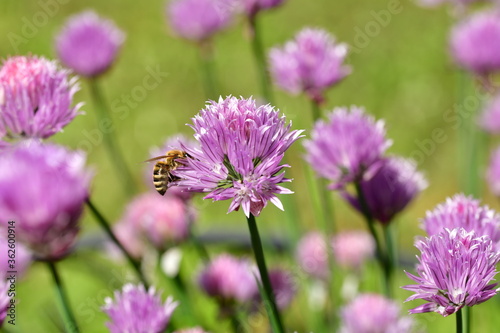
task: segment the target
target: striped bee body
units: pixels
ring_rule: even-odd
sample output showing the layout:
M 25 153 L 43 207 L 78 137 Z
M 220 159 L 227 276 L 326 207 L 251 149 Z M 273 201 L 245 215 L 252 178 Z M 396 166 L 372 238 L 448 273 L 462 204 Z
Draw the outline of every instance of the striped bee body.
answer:
M 180 159 L 184 159 L 188 157 L 188 155 L 186 152 L 179 150 L 170 150 L 163 156 L 156 157 L 148 160 L 146 162 L 158 160 L 155 165 L 153 171 L 153 183 L 157 191 L 162 195 L 164 195 L 172 182 L 179 180 L 179 177 L 174 176 L 171 172 L 177 168 L 181 163 L 176 160 Z

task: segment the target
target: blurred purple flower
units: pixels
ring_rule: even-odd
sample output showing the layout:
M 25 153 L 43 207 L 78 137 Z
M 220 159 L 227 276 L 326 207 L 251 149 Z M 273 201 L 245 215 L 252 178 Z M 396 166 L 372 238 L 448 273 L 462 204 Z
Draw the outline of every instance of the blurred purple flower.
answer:
M 281 269 L 269 269 L 269 277 L 271 284 L 275 297 L 278 308 L 282 310 L 288 307 L 294 298 L 297 291 L 296 285 L 292 275 L 289 271 Z
M 73 70 L 80 75 L 87 77 L 96 77 L 108 70 L 115 60 L 120 49 L 125 39 L 125 35 L 111 20 L 100 18 L 94 11 L 84 11 L 69 18 L 61 31 L 56 38 L 56 47 L 57 53 L 63 64 Z
M 399 304 L 378 294 L 360 294 L 350 303 L 341 309 L 341 317 L 342 323 L 339 333 L 408 333 L 413 331 L 414 325 L 412 318 L 400 314 L 401 310 Z
M 314 277 L 325 281 L 329 276 L 328 251 L 329 250 L 326 245 L 325 236 L 318 232 L 313 231 L 308 233 L 303 237 L 302 237 L 297 246 L 296 254 L 297 260 L 300 266 L 305 272 Z
M 221 98 L 218 103 L 212 101 L 194 117 L 192 127 L 195 132 L 195 139 L 200 142 L 200 149 L 182 147 L 192 158 L 185 159 L 185 165 L 176 169 L 173 173 L 181 179 L 177 185 L 194 192 L 210 192 L 205 198 L 213 201 L 232 199 L 228 212 L 238 210 L 241 206 L 247 218 L 251 214 L 258 216 L 269 200 L 283 211 L 282 203 L 275 194 L 288 194 L 293 192 L 277 184 L 292 181 L 284 177 L 283 168 L 289 165 L 280 165 L 286 150 L 301 136 L 302 130 L 291 130 L 291 124 L 286 124 L 285 116 L 280 116 L 278 111 L 269 105 L 256 106 L 255 100 L 229 97 L 224 100 Z
M 447 198 L 445 203 L 439 204 L 432 211 L 428 211 L 425 217 L 422 221 L 421 227 L 426 231 L 429 236 L 435 235 L 440 233 L 445 229 L 463 228 L 468 232 L 475 232 L 477 237 L 487 235 L 493 242 L 495 247 L 500 251 L 500 215 L 485 205 L 481 207 L 479 201 L 460 193 L 451 198 Z
M 80 104 L 73 107 L 71 105 L 74 93 L 79 89 L 75 78 L 68 79 L 69 71 L 60 69 L 55 61 L 50 61 L 42 57 L 28 56 L 16 56 L 5 60 L 0 70 L 0 139 L 25 137 L 32 138 L 47 138 L 61 131 L 78 114 Z
M 121 220 L 113 225 L 113 231 L 115 235 L 119 241 L 125 248 L 134 258 L 138 259 L 142 258 L 146 251 L 146 245 L 141 230 L 138 230 L 138 226 L 131 220 L 125 219 L 126 220 Z M 109 254 L 113 257 L 122 257 L 123 255 L 122 251 L 117 247 L 115 243 L 110 241 L 107 248 L 110 252 Z
M 164 197 L 152 192 L 148 192 L 137 197 L 129 203 L 122 218 L 122 221 L 129 221 L 129 225 L 133 225 L 132 229 L 144 236 L 156 248 L 160 250 L 164 250 L 170 246 L 177 244 L 185 240 L 189 235 L 193 217 L 190 207 L 185 204 L 182 200 L 174 196 L 170 196 Z
M 60 259 L 68 253 L 75 240 L 79 230 L 79 220 L 85 202 L 89 194 L 89 182 L 92 175 L 84 168 L 85 156 L 82 152 L 72 152 L 60 146 L 52 144 L 45 144 L 28 140 L 0 153 L 0 215 L 3 219 L 2 227 L 6 228 L 7 221 L 16 221 L 16 233 L 17 239 L 29 248 L 35 257 L 45 260 L 53 260 Z
M 382 159 L 378 171 L 371 177 L 362 180 L 360 184 L 372 217 L 384 224 L 390 223 L 396 214 L 402 211 L 415 197 L 421 191 L 427 187 L 427 183 L 423 175 L 417 171 L 415 162 L 410 160 L 399 157 L 390 157 Z M 353 207 L 362 213 L 358 198 L 350 194 L 346 190 L 341 193 Z
M 8 310 L 9 304 L 10 306 L 11 297 L 8 296 L 8 292 L 10 287 L 10 283 L 8 280 L 2 279 L 0 282 L 0 327 L 2 327 L 3 323 L 5 320 L 7 316 Z
M 218 31 L 222 30 L 231 24 L 233 17 L 235 13 L 236 5 L 235 1 L 227 0 L 173 0 L 167 4 L 167 16 L 172 30 L 178 35 L 183 38 L 200 42 L 209 38 Z
M 330 189 L 342 189 L 347 183 L 361 181 L 366 172 L 372 174 L 380 167 L 383 153 L 393 143 L 387 139 L 383 120 L 376 121 L 372 116 L 366 115 L 363 108 L 353 106 L 349 109 L 345 107 L 334 109 L 329 115 L 329 121 L 317 120 L 311 135 L 311 139 L 304 142 L 304 146 L 307 152 L 305 158 L 319 175 L 331 181 Z
M 347 54 L 347 45 L 343 43 L 337 43 L 334 37 L 324 30 L 318 29 L 305 28 L 298 33 L 293 41 L 287 42 L 283 48 L 273 48 L 269 54 L 270 69 L 274 82 L 282 89 L 292 94 L 298 94 L 304 92 L 313 100 L 319 103 L 323 102 L 323 96 L 324 90 L 337 83 L 352 72 L 349 66 L 344 65 L 344 60 Z
M 480 126 L 486 131 L 492 134 L 500 134 L 500 94 L 497 94 L 489 99 L 483 111 L 479 120 Z
M 228 254 L 222 254 L 213 259 L 203 270 L 197 279 L 200 286 L 208 295 L 216 298 L 224 303 L 229 303 L 234 300 L 242 303 L 250 301 L 255 298 L 259 292 L 251 264 L 248 261 L 234 257 Z
M 238 0 L 242 2 L 243 8 L 245 13 L 249 18 L 253 19 L 260 11 L 265 10 L 271 9 L 279 6 L 285 1 L 283 0 Z
M 114 300 L 110 298 L 105 299 L 105 304 L 102 310 L 110 317 L 111 321 L 106 324 L 111 333 L 120 333 L 127 332 L 140 333 L 163 332 L 167 327 L 173 312 L 179 303 L 173 301 L 172 297 L 168 297 L 165 303 L 162 303 L 161 297 L 156 292 L 153 286 L 147 292 L 142 284 L 137 286 L 130 284 L 126 284 L 123 288 L 122 292 L 115 291 L 114 296 Z
M 340 266 L 357 270 L 359 270 L 367 259 L 374 256 L 375 250 L 375 243 L 372 236 L 368 233 L 363 231 L 357 231 L 353 230 L 349 231 L 340 232 L 333 237 L 332 242 L 333 254 L 336 261 Z
M 10 275 L 6 272 L 12 270 L 16 270 L 16 276 L 18 279 L 22 277 L 30 265 L 32 260 L 32 255 L 21 243 L 12 241 L 12 237 L 10 243 L 8 242 L 7 233 L 6 233 L 0 237 L 0 278 Z M 9 260 L 13 260 L 10 256 L 10 254 L 14 254 L 15 258 L 14 269 L 9 265 Z M 10 253 L 9 250 L 13 250 Z
M 485 75 L 500 70 L 500 52 L 498 52 L 498 45 L 500 45 L 500 15 L 497 11 L 494 10 L 475 13 L 457 24 L 452 31 L 450 40 L 451 52 L 456 62 L 461 66 L 479 75 Z
M 467 231 L 463 228 L 445 229 L 441 232 L 424 239 L 417 240 L 415 245 L 421 252 L 417 269 L 418 276 L 406 272 L 407 276 L 418 284 L 405 286 L 401 288 L 414 292 L 406 301 L 422 299 L 428 302 L 410 310 L 411 314 L 430 312 L 436 312 L 445 317 L 456 312 L 465 306 L 471 306 L 482 303 L 497 294 L 496 284 L 488 284 L 497 273 L 495 266 L 500 261 L 500 253 L 493 250 L 493 244 L 488 236 L 480 236 L 476 233 Z
M 494 151 L 493 151 L 491 156 L 489 165 L 486 176 L 489 186 L 491 191 L 495 196 L 500 197 L 500 146 Z

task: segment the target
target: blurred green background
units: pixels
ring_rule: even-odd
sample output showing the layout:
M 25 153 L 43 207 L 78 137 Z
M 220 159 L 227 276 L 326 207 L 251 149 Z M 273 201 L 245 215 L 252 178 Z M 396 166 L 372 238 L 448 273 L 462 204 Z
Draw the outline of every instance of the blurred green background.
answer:
M 424 9 L 411 2 L 389 0 L 326 1 L 289 0 L 279 9 L 260 15 L 265 48 L 283 44 L 305 26 L 324 28 L 354 48 L 347 59 L 354 71 L 344 82 L 328 91 L 326 110 L 345 105 L 361 105 L 376 117 L 385 119 L 389 138 L 395 142 L 388 152 L 416 158 L 430 185 L 398 219 L 396 229 L 398 242 L 403 252 L 412 258 L 417 251 L 412 247 L 414 236 L 421 233 L 417 220 L 437 204 L 460 190 L 460 155 L 464 153 L 458 148 L 457 137 L 461 132 L 452 126 L 455 122 L 446 120 L 445 115 L 453 116 L 454 104 L 474 92 L 470 84 L 466 90 L 460 88 L 461 75 L 450 60 L 447 48 L 449 28 L 453 22 L 446 8 Z M 161 145 L 167 137 L 178 133 L 193 134 L 186 124 L 202 108 L 206 100 L 199 70 L 198 51 L 195 45 L 175 37 L 166 24 L 165 1 L 109 0 L 105 1 L 47 0 L 0 0 L 0 58 L 18 54 L 32 54 L 55 58 L 54 37 L 68 16 L 92 8 L 102 16 L 112 19 L 128 36 L 115 65 L 100 81 L 108 102 L 123 110 L 114 114 L 115 132 L 130 167 L 143 191 L 147 189 L 143 160 L 149 157 L 150 148 Z M 89 249 L 77 253 L 59 265 L 84 332 L 102 332 L 105 316 L 97 310 L 105 297 L 127 280 L 128 270 Z M 97 123 L 86 81 L 82 79 L 75 101 L 85 101 L 84 113 L 51 140 L 75 148 L 90 147 L 88 162 L 96 171 L 92 191 L 92 199 L 112 222 L 119 219 L 132 193 L 125 193 L 102 143 L 94 144 Z M 215 65 L 221 95 L 250 96 L 259 97 L 258 79 L 243 19 L 238 19 L 233 26 L 215 37 Z M 16 328 L 8 326 L 9 332 L 57 332 L 56 302 L 46 267 L 36 263 L 25 279 L 18 284 L 18 311 Z M 289 152 L 287 158 L 292 167 L 287 173 L 295 179 L 289 186 L 295 193 L 287 203 L 297 206 L 303 230 L 317 228 L 304 173 L 303 150 L 299 141 Z M 228 202 L 209 203 L 197 198 L 195 203 L 200 211 L 197 234 L 225 230 L 248 232 L 244 216 L 240 213 L 226 214 Z M 309 103 L 304 96 L 294 96 L 275 90 L 276 106 L 292 120 L 294 129 L 311 129 L 312 120 Z M 270 205 L 257 220 L 262 234 L 284 236 L 286 226 L 283 213 Z M 124 94 L 130 95 L 149 73 L 147 69 L 157 69 L 166 74 L 157 87 L 129 106 L 122 101 Z M 500 319 L 492 313 L 499 301 L 494 299 L 475 310 L 474 324 L 480 333 L 500 325 Z M 334 202 L 339 229 L 365 228 L 362 219 L 337 197 Z M 415 316 L 431 332 L 448 332 L 455 319 L 430 314 Z M 304 302 L 296 301 L 287 315 L 290 331 L 309 332 L 311 328 L 303 325 L 307 320 L 301 312 Z M 81 222 L 84 238 L 99 232 L 88 211 Z M 375 15 L 392 6 L 399 6 L 400 12 L 392 15 L 384 22 L 377 21 Z M 497 209 L 498 204 L 485 187 L 481 176 L 484 202 Z M 214 317 L 214 305 L 205 299 L 199 306 L 206 306 L 206 318 Z M 431 141 L 435 130 L 444 132 L 444 142 Z M 409 284 L 410 280 L 400 274 L 398 285 Z M 402 300 L 411 293 L 400 290 L 398 298 Z M 214 332 L 225 332 L 226 326 L 217 329 L 209 327 Z M 405 309 L 418 305 L 414 302 L 404 305 Z M 199 263 L 186 263 L 194 270 Z M 463 122 L 474 121 L 471 116 Z M 216 319 L 208 319 L 215 326 Z

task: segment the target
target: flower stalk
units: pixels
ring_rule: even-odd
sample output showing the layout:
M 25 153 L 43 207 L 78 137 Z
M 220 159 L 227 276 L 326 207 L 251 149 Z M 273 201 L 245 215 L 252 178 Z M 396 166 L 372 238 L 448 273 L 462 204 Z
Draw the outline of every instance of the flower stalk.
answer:
M 133 193 L 137 192 L 134 179 L 128 167 L 121 151 L 111 131 L 103 131 L 104 142 L 110 158 L 118 171 L 120 182 L 124 187 L 125 193 Z M 102 94 L 96 78 L 90 78 L 89 82 L 91 94 L 97 115 L 98 122 L 108 122 L 113 123 L 112 119 L 110 115 L 104 98 Z
M 284 329 L 276 303 L 270 280 L 266 264 L 262 245 L 255 218 L 253 214 L 251 214 L 247 217 L 247 221 L 250 233 L 252 246 L 255 258 L 259 271 L 262 283 L 262 288 L 261 288 L 263 299 L 268 302 L 269 306 L 265 306 L 267 312 L 273 326 L 275 333 L 284 333 Z
M 375 227 L 375 222 L 372 216 L 363 191 L 362 187 L 359 182 L 355 182 L 355 187 L 362 213 L 364 217 L 370 232 L 375 242 L 376 250 L 376 256 L 379 264 L 382 270 L 384 281 L 384 292 L 387 297 L 391 299 L 392 292 L 391 287 L 392 269 L 390 261 L 389 262 L 387 254 L 383 249 Z
M 262 37 L 259 25 L 256 17 L 252 17 L 249 22 L 250 26 L 251 44 L 252 50 L 256 64 L 260 82 L 261 93 L 263 97 L 267 103 L 274 104 L 274 98 L 270 84 L 269 77 L 267 70 L 265 55 L 262 41 Z
M 64 288 L 59 274 L 56 267 L 55 263 L 51 261 L 46 261 L 54 281 L 56 288 L 56 292 L 63 310 L 64 319 L 66 324 L 67 331 L 71 333 L 78 333 L 79 331 L 77 323 L 74 315 L 71 309 L 70 303 Z
M 92 202 L 89 197 L 86 202 L 86 203 L 89 208 L 97 221 L 106 233 L 110 239 L 111 239 L 124 255 L 131 266 L 132 266 L 140 280 L 147 289 L 149 286 L 141 269 L 140 263 L 135 260 L 132 256 L 121 243 L 117 238 L 106 219 Z

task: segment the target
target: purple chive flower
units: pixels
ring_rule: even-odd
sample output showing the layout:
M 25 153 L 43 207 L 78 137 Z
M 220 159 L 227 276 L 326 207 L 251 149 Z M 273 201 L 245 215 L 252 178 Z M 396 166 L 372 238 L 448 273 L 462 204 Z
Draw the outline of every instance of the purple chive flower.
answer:
M 166 249 L 170 245 L 177 244 L 185 240 L 189 235 L 193 217 L 191 210 L 182 200 L 174 196 L 170 196 L 164 197 L 152 192 L 141 195 L 134 199 L 127 207 L 122 221 L 129 221 L 129 225 L 133 225 L 132 229 L 144 236 L 156 248 L 162 250 Z
M 292 94 L 306 93 L 311 99 L 319 103 L 323 101 L 323 94 L 326 89 L 337 83 L 351 73 L 351 67 L 344 65 L 344 60 L 347 54 L 348 49 L 346 44 L 342 43 L 337 43 L 334 38 L 328 32 L 321 29 L 317 29 L 305 28 L 297 34 L 294 40 L 287 42 L 283 48 L 274 48 L 269 52 L 270 69 L 274 82 L 282 89 Z
M 50 61 L 42 57 L 28 56 L 16 56 L 5 60 L 0 70 L 0 139 L 13 138 L 47 138 L 61 131 L 78 113 L 80 105 L 71 106 L 74 93 L 79 89 L 75 78 L 68 78 L 69 71 L 60 69 L 55 61 Z
M 399 333 L 403 332 L 408 333 L 413 331 L 414 325 L 412 318 L 405 316 L 401 316 L 401 310 L 399 304 L 378 294 L 361 294 L 350 303 L 341 309 L 341 317 L 342 323 L 339 333 Z
M 82 152 L 72 152 L 60 146 L 30 141 L 17 145 L 13 148 L 0 153 L 0 216 L 2 216 L 2 227 L 7 228 L 7 221 L 16 221 L 16 234 L 17 240 L 27 246 L 38 259 L 53 260 L 60 259 L 68 253 L 75 240 L 79 230 L 79 220 L 85 202 L 89 194 L 89 182 L 92 175 L 84 168 L 85 156 Z
M 298 242 L 296 253 L 297 260 L 301 268 L 310 275 L 321 280 L 326 280 L 329 276 L 328 254 L 328 250 L 324 236 L 318 232 L 309 232 Z
M 423 175 L 417 171 L 415 162 L 410 160 L 399 157 L 390 157 L 382 159 L 379 169 L 373 176 L 368 179 L 363 179 L 360 184 L 372 216 L 383 224 L 387 224 L 391 222 L 395 215 L 402 211 L 414 198 L 418 193 L 427 187 L 427 183 Z M 351 204 L 355 208 L 362 213 L 361 207 L 357 198 L 346 191 L 343 191 L 343 195 Z
M 286 150 L 301 136 L 302 130 L 291 130 L 291 124 L 286 124 L 285 116 L 280 116 L 278 111 L 269 105 L 256 106 L 254 99 L 229 97 L 218 102 L 211 102 L 193 118 L 193 128 L 195 132 L 195 138 L 201 144 L 199 149 L 182 147 L 192 158 L 185 158 L 185 166 L 177 168 L 173 173 L 181 179 L 177 184 L 189 191 L 210 193 L 204 198 L 216 201 L 232 199 L 228 212 L 238 210 L 241 206 L 247 218 L 251 214 L 258 216 L 269 200 L 283 211 L 282 204 L 275 194 L 288 194 L 293 192 L 277 184 L 292 181 L 284 177 L 283 168 L 288 165 L 280 165 Z
M 263 10 L 268 10 L 279 6 L 285 1 L 283 0 L 240 0 L 242 3 L 245 14 L 251 19 L 255 17 L 259 12 Z
M 2 327 L 3 323 L 5 320 L 7 316 L 8 310 L 9 304 L 10 306 L 11 297 L 8 296 L 8 292 L 10 287 L 10 282 L 3 279 L 0 282 L 0 327 Z
M 494 251 L 492 242 L 489 237 L 472 232 L 468 232 L 464 228 L 444 229 L 441 233 L 433 235 L 428 238 L 417 240 L 415 246 L 420 250 L 421 254 L 418 258 L 417 272 L 418 276 L 405 272 L 413 280 L 418 284 L 405 286 L 401 288 L 414 292 L 406 301 L 421 299 L 429 302 L 410 310 L 411 314 L 430 312 L 436 312 L 445 317 L 456 312 L 465 306 L 471 306 L 482 303 L 497 294 L 496 283 L 488 284 L 497 273 L 495 266 L 500 261 L 500 252 Z
M 486 176 L 491 192 L 496 196 L 500 196 L 500 147 L 493 151 L 490 159 L 490 163 L 488 168 Z
M 305 157 L 319 175 L 331 181 L 331 189 L 341 189 L 348 183 L 361 181 L 366 173 L 372 174 L 380 167 L 383 153 L 393 143 L 386 139 L 384 123 L 382 120 L 376 121 L 372 116 L 366 115 L 363 108 L 353 106 L 349 109 L 344 107 L 334 109 L 329 115 L 328 121 L 321 120 L 317 121 L 311 135 L 311 139 L 304 142 L 304 146 L 307 152 Z
M 110 298 L 105 299 L 105 304 L 102 310 L 110 317 L 111 321 L 106 324 L 111 333 L 121 333 L 125 332 L 136 333 L 140 333 L 163 332 L 167 327 L 173 312 L 179 303 L 173 301 L 172 297 L 168 297 L 165 303 L 163 303 L 159 294 L 157 294 L 154 287 L 150 287 L 147 292 L 142 284 L 137 286 L 130 284 L 126 284 L 123 288 L 122 292 L 115 291 L 114 296 L 114 300 Z
M 500 94 L 497 94 L 490 99 L 487 103 L 485 108 L 480 117 L 479 122 L 480 126 L 486 131 L 492 134 L 500 134 Z
M 477 236 L 487 235 L 493 242 L 495 247 L 500 250 L 500 215 L 485 205 L 481 207 L 479 201 L 460 193 L 451 198 L 447 198 L 445 203 L 440 204 L 433 210 L 427 212 L 425 217 L 422 221 L 421 227 L 426 231 L 429 236 L 438 234 L 445 229 L 463 228 L 468 232 L 474 231 Z
M 485 75 L 500 70 L 500 53 L 497 46 L 500 45 L 500 14 L 496 11 L 484 11 L 472 15 L 456 25 L 452 30 L 450 42 L 451 48 L 451 52 L 456 62 L 462 67 L 479 75 Z
M 233 1 L 229 0 L 173 0 L 167 4 L 167 16 L 172 30 L 179 36 L 186 39 L 200 42 L 209 38 L 214 34 L 230 25 L 235 12 L 235 7 Z
M 198 282 L 201 287 L 208 295 L 216 298 L 223 303 L 228 303 L 235 301 L 242 303 L 250 301 L 255 298 L 259 291 L 255 279 L 252 266 L 248 261 L 234 257 L 228 254 L 222 254 L 212 260 L 202 271 L 198 278 Z
M 375 243 L 371 235 L 363 231 L 356 231 L 347 231 L 341 232 L 335 235 L 332 240 L 333 254 L 336 262 L 342 267 L 351 269 L 360 270 L 365 261 L 369 258 L 374 256 L 375 250 Z
M 115 25 L 111 20 L 100 18 L 94 11 L 86 11 L 70 17 L 56 39 L 56 47 L 57 53 L 63 64 L 73 70 L 80 75 L 87 77 L 96 77 L 108 70 L 115 60 L 120 49 L 125 39 L 124 33 L 119 29 Z

